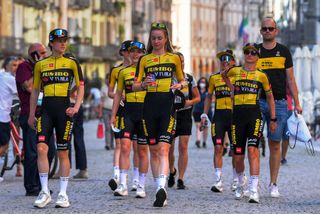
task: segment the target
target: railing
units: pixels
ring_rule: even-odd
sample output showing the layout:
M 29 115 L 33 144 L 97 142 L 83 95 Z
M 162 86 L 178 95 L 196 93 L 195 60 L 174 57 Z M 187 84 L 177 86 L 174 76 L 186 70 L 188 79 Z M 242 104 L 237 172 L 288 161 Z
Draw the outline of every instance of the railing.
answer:
M 72 9 L 85 9 L 90 7 L 90 0 L 68 0 L 68 7 Z
M 39 9 L 45 9 L 47 6 L 47 0 L 14 0 L 14 3 L 19 4 L 30 7 L 33 7 Z

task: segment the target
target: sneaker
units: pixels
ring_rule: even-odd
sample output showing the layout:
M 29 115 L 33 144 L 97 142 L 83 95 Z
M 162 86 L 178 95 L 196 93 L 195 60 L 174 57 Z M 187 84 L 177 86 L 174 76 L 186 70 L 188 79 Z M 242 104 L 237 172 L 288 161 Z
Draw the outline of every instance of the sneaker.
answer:
M 203 142 L 202 145 L 203 148 L 206 148 L 206 142 Z
M 109 180 L 108 184 L 112 191 L 115 191 L 117 189 L 118 185 L 117 181 L 115 181 L 117 180 L 113 178 Z
M 243 197 L 243 186 L 238 185 L 236 190 L 235 191 L 235 197 L 238 201 L 239 200 Z
M 259 203 L 259 195 L 258 191 L 250 191 L 249 199 L 248 202 L 251 203 Z
M 223 184 L 221 180 L 221 179 L 218 181 L 212 186 L 211 191 L 216 192 L 222 192 L 223 190 Z
M 167 193 L 165 189 L 163 188 L 159 188 L 156 194 L 156 199 L 153 204 L 154 207 L 163 207 L 167 205 Z
M 34 207 L 40 208 L 44 208 L 47 204 L 51 202 L 51 198 L 50 193 L 44 192 L 45 191 L 40 191 L 40 192 L 37 198 L 34 203 Z
M 87 169 L 83 170 L 79 170 L 79 172 L 75 175 L 72 177 L 75 179 L 88 179 L 88 173 Z
M 238 183 L 238 185 L 235 191 L 235 195 L 236 199 L 240 199 L 244 196 L 247 196 L 247 191 L 245 191 L 245 190 L 247 186 L 248 179 L 245 175 L 243 178 L 243 182 L 242 184 Z
M 287 163 L 287 160 L 285 158 L 281 160 L 281 164 L 284 165 L 288 164 Z
M 126 187 L 125 188 L 123 184 L 120 184 L 116 190 L 114 192 L 114 196 L 128 196 L 128 189 Z
M 281 195 L 280 194 L 278 190 L 278 188 L 276 184 L 271 184 L 269 187 L 270 196 L 273 198 L 277 198 Z
M 178 179 L 177 182 L 177 189 L 186 189 L 186 185 L 185 187 L 184 182 L 182 179 Z
M 59 194 L 57 198 L 56 205 L 55 207 L 58 208 L 66 208 L 70 206 L 69 200 L 67 195 L 65 194 Z
M 137 191 L 138 186 L 139 182 L 138 180 L 133 180 L 133 183 L 131 191 Z
M 145 188 L 143 186 L 139 185 L 138 186 L 136 192 L 136 198 L 145 198 L 146 196 Z
M 200 141 L 196 141 L 195 144 L 197 147 L 198 148 L 200 148 Z
M 234 191 L 237 189 L 238 183 L 238 179 L 233 179 L 232 185 L 231 186 L 231 190 Z
M 177 171 L 175 167 L 174 169 L 174 172 L 172 173 L 170 172 L 168 180 L 168 187 L 170 188 L 174 186 L 175 182 L 175 176 Z

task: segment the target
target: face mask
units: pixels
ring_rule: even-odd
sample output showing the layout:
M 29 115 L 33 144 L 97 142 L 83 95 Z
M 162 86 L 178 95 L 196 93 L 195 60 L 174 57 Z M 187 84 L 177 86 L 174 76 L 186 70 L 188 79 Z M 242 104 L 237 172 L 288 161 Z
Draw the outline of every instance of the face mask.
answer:
M 200 88 L 205 88 L 206 86 L 206 84 L 205 83 L 201 83 L 199 84 Z

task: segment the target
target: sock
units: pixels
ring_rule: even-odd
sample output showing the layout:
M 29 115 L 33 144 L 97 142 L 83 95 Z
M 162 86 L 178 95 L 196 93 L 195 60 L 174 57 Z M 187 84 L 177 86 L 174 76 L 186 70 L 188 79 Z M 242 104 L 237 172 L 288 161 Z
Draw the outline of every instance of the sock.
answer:
M 221 179 L 222 172 L 222 168 L 215 168 L 216 181 L 220 181 Z
M 139 168 L 135 167 L 134 166 L 133 173 L 133 182 L 134 180 L 139 181 Z
M 120 170 L 119 166 L 114 166 L 114 179 L 118 181 L 120 177 Z
M 120 170 L 120 184 L 122 184 L 126 189 L 127 187 L 127 181 L 128 171 L 126 170 Z
M 159 179 L 158 188 L 165 188 L 166 183 L 167 179 L 167 176 L 163 174 L 161 174 L 160 176 L 159 174 Z
M 140 173 L 139 176 L 139 185 L 144 188 L 145 185 L 146 173 Z
M 233 180 L 238 180 L 237 172 L 236 171 L 234 167 L 233 169 Z
M 257 175 L 253 175 L 251 176 L 250 177 L 250 183 L 249 181 L 250 188 L 248 188 L 252 191 L 256 192 L 258 190 L 259 176 Z
M 242 172 L 238 173 L 237 173 L 239 184 L 240 185 L 244 184 L 243 183 L 244 173 Z
M 49 193 L 48 186 L 48 173 L 39 173 L 40 180 L 41 186 L 41 190 L 47 193 Z
M 154 184 L 157 189 L 159 185 L 159 177 L 154 177 Z
M 68 183 L 69 177 L 60 177 L 60 190 L 59 194 L 67 195 L 66 194 L 66 192 Z

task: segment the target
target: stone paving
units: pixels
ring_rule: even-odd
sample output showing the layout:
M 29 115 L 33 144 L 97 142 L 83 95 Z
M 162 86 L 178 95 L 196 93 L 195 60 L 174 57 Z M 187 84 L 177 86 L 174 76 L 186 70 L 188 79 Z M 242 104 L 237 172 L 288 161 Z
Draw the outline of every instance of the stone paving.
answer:
M 63 212 L 70 213 L 191 213 L 320 213 L 320 176 L 319 169 L 320 163 L 319 150 L 315 157 L 309 156 L 305 150 L 304 146 L 298 146 L 293 150 L 288 150 L 288 164 L 281 167 L 278 184 L 281 195 L 278 199 L 270 198 L 267 191 L 267 186 L 269 182 L 268 151 L 265 158 L 261 158 L 260 195 L 261 204 L 249 204 L 246 199 L 238 201 L 234 199 L 234 195 L 230 188 L 232 177 L 231 157 L 224 156 L 223 179 L 225 189 L 223 193 L 214 193 L 210 191 L 214 178 L 212 159 L 213 155 L 213 148 L 211 140 L 207 143 L 207 148 L 196 149 L 194 137 L 192 135 L 189 145 L 189 164 L 185 178 L 185 183 L 189 189 L 185 190 L 168 189 L 168 205 L 164 208 L 152 208 L 155 192 L 151 172 L 149 172 L 146 187 L 147 195 L 146 199 L 136 199 L 134 192 L 129 192 L 129 196 L 122 198 L 114 197 L 106 183 L 112 175 L 112 161 L 113 151 L 105 151 L 103 140 L 96 140 L 96 133 L 97 121 L 85 122 L 85 137 L 87 149 L 89 174 L 89 180 L 77 180 L 71 179 L 68 186 L 68 193 L 71 204 L 70 208 L 64 209 L 55 209 L 53 201 L 44 209 L 34 209 L 33 204 L 35 197 L 24 197 L 23 179 L 14 177 L 14 171 L 5 172 L 4 180 L 0 185 L 0 213 L 59 213 Z M 59 187 L 59 180 L 49 180 L 49 187 L 54 191 L 52 200 L 56 200 Z M 133 177 L 129 173 L 129 182 Z M 71 175 L 76 173 L 74 168 Z M 316 145 L 318 150 L 320 146 Z

